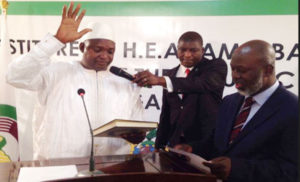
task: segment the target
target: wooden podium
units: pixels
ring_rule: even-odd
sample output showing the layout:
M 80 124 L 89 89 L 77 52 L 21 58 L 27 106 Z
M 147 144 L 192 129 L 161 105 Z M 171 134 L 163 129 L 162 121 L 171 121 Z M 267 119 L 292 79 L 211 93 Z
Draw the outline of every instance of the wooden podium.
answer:
M 216 182 L 216 177 L 212 175 L 207 175 L 203 174 L 197 169 L 187 164 L 186 162 L 167 152 L 158 152 L 156 153 L 150 153 L 142 155 L 124 155 L 102 156 L 96 156 L 95 159 L 96 169 L 103 171 L 105 173 L 98 176 L 88 177 L 80 177 L 57 180 L 53 181 L 84 181 L 94 182 L 98 181 L 103 182 L 139 181 L 144 182 L 167 182 L 171 181 L 182 182 Z M 84 158 L 76 158 L 56 159 L 40 161 L 28 161 L 8 163 L 0 163 L 0 181 L 7 181 L 12 182 L 16 181 L 21 167 L 25 167 L 33 166 L 31 167 L 48 166 L 71 165 L 75 165 L 79 171 L 88 169 L 89 157 Z

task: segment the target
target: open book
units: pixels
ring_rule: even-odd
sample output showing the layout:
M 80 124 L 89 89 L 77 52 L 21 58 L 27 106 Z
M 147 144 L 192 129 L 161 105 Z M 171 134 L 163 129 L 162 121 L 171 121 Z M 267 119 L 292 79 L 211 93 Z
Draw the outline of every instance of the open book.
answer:
M 208 161 L 197 155 L 192 153 L 186 152 L 182 150 L 178 150 L 173 148 L 167 147 L 167 149 L 168 151 L 176 154 L 176 155 L 180 155 L 184 156 L 185 159 L 189 164 L 198 169 L 202 172 L 206 174 L 211 174 L 211 171 L 209 167 L 203 165 L 203 162 L 208 162 Z
M 96 137 L 119 137 L 123 134 L 132 133 L 137 132 L 135 133 L 142 132 L 146 132 L 157 128 L 157 122 L 144 121 L 128 120 L 115 119 L 106 124 L 103 125 L 93 130 L 93 135 Z

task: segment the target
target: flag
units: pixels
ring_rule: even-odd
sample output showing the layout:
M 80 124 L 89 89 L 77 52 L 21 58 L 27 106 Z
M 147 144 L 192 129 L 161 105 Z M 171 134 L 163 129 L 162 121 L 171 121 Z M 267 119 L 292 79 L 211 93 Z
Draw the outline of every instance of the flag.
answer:
M 17 120 L 15 102 L 15 93 L 14 88 L 6 83 L 5 75 L 7 70 L 8 65 L 11 60 L 9 39 L 8 34 L 6 13 L 8 4 L 6 0 L 1 0 L 1 6 L 2 12 L 0 22 L 1 33 L 0 56 L 0 162 L 4 162 L 17 161 L 19 158 L 18 135 L 17 124 Z

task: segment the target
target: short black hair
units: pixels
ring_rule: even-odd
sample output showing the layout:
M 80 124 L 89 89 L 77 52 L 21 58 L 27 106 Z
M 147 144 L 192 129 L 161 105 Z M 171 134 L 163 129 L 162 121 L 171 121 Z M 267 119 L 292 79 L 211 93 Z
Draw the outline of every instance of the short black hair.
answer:
M 187 42 L 192 41 L 199 41 L 202 46 L 203 44 L 203 40 L 200 34 L 196 32 L 192 31 L 188 31 L 181 35 L 178 41 L 178 43 L 181 41 Z

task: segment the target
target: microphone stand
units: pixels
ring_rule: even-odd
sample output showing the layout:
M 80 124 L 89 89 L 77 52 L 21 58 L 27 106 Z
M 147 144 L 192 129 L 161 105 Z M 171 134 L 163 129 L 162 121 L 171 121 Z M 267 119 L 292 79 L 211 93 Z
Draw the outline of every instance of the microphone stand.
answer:
M 79 89 L 80 90 L 79 88 L 78 93 L 82 99 L 85 111 L 89 126 L 91 137 L 91 151 L 89 163 L 89 170 L 80 171 L 77 175 L 79 177 L 95 176 L 101 174 L 103 174 L 103 172 L 99 170 L 95 170 L 94 150 L 94 140 L 93 133 L 91 125 L 88 114 L 86 107 L 86 105 L 84 99 L 84 95 L 85 93 L 83 89 L 82 89 L 80 93 Z

